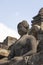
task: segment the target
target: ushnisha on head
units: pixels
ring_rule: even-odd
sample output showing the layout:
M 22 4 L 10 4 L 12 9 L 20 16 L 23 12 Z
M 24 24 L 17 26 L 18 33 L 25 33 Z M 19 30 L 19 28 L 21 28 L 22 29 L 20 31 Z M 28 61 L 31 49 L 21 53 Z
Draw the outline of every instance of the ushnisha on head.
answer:
M 18 33 L 22 36 L 28 33 L 29 27 L 29 25 L 27 21 L 25 20 L 22 21 L 17 25 Z

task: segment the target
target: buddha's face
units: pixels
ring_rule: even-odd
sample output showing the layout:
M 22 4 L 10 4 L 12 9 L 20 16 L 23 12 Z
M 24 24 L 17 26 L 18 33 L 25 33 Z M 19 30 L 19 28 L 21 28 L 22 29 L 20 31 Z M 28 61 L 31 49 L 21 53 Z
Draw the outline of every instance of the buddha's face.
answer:
M 17 27 L 18 31 L 18 33 L 22 36 L 26 34 L 28 30 L 29 26 L 27 22 L 25 21 L 23 21 L 19 23 Z
M 26 33 L 24 30 L 24 29 L 21 25 L 18 29 L 18 33 L 22 36 Z

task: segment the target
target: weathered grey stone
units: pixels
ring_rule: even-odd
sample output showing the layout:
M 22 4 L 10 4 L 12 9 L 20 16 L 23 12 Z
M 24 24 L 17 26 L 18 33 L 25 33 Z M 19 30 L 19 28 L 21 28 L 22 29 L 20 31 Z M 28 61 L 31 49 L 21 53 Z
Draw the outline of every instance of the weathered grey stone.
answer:
M 6 64 L 11 65 L 43 65 L 43 51 L 35 54 L 34 54 L 31 56 L 19 57 L 15 57 L 11 60 L 9 60 L 9 61 L 5 59 L 3 60 L 1 60 L 0 65 L 8 65 Z
M 37 44 L 36 39 L 34 36 L 30 35 L 28 35 L 29 26 L 27 22 L 28 21 L 23 21 L 19 23 L 18 26 L 18 33 L 22 36 L 16 41 L 17 42 L 13 44 L 15 45 L 12 46 L 11 52 L 8 57 L 8 59 L 11 59 L 16 56 L 22 56 L 25 55 L 23 56 L 30 55 L 31 55 L 37 52 L 36 51 L 37 47 L 36 49 L 37 45 L 35 44 Z

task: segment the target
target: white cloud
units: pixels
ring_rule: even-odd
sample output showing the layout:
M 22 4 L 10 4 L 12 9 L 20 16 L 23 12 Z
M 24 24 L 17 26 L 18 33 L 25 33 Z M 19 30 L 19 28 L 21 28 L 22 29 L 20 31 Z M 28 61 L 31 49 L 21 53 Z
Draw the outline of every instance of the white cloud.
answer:
M 4 42 L 3 41 L 7 36 L 11 36 L 17 38 L 19 38 L 19 36 L 17 32 L 11 29 L 2 23 L 0 23 L 0 42 Z

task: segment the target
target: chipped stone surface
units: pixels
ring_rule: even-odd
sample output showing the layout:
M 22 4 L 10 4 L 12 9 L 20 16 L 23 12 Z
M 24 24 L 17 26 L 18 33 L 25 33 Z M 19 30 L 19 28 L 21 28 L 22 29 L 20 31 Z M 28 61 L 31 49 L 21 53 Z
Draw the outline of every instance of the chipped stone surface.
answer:
M 16 57 L 11 60 L 4 59 L 0 61 L 0 65 L 43 65 L 43 52 L 41 52 L 36 54 L 35 54 L 31 56 L 20 57 Z

